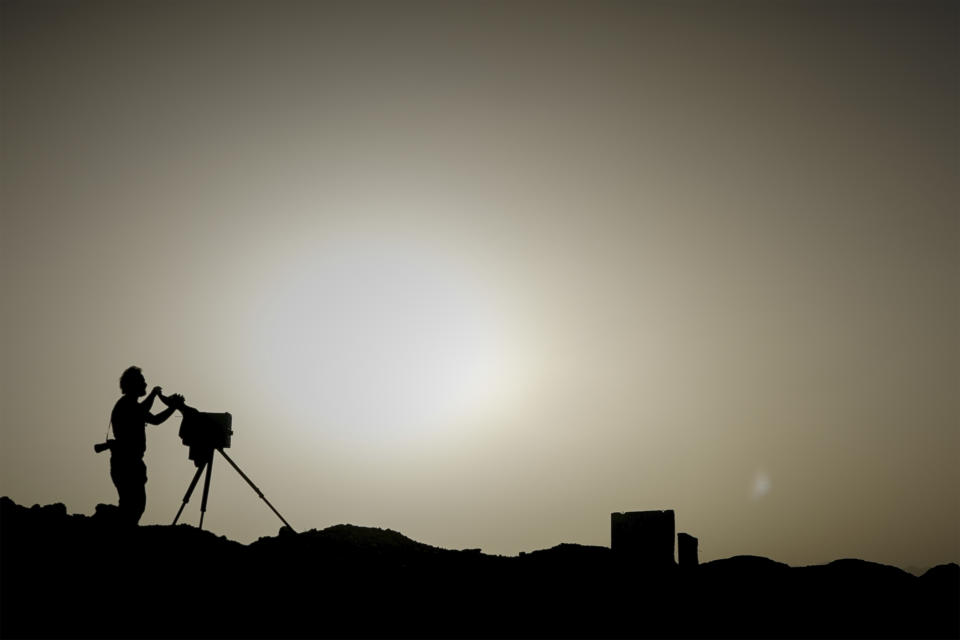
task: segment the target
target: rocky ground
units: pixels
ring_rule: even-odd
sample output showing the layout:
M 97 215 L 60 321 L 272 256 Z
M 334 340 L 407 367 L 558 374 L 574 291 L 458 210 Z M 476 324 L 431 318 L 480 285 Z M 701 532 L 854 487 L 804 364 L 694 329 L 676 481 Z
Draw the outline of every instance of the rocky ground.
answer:
M 70 515 L 62 504 L 26 508 L 0 497 L 0 636 L 7 637 L 822 637 L 959 637 L 960 569 L 957 564 L 941 565 L 918 577 L 893 567 L 849 559 L 820 566 L 792 567 L 763 558 L 743 556 L 706 563 L 692 570 L 646 571 L 621 559 L 608 548 L 567 544 L 515 557 L 490 556 L 475 550 L 447 550 L 419 543 L 391 530 L 343 525 L 295 534 L 286 530 L 246 546 L 188 525 L 124 528 L 116 525 L 113 507 L 99 505 L 95 516 Z

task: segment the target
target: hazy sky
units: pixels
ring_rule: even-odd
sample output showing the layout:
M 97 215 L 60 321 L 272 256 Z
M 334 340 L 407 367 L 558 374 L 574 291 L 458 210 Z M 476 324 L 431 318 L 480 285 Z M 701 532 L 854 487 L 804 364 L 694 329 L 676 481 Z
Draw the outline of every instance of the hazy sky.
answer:
M 917 568 L 960 559 L 960 224 L 957 205 L 960 158 L 960 10 L 956 2 L 342 2 L 4 2 L 0 3 L 0 253 L 2 308 L 0 492 L 23 504 L 62 502 L 79 514 L 116 499 L 105 455 L 91 449 L 105 434 L 121 371 L 130 364 L 201 410 L 232 412 L 235 434 L 230 453 L 294 527 L 303 530 L 343 523 L 388 527 L 431 545 L 512 554 L 567 542 L 607 545 L 611 511 L 674 508 L 678 529 L 699 536 L 702 560 L 752 553 L 796 565 L 853 557 Z M 146 524 L 171 522 L 193 472 L 174 420 L 148 430 Z M 243 542 L 276 533 L 280 523 L 223 460 L 217 459 L 205 527 Z M 183 519 L 198 522 L 199 493 Z

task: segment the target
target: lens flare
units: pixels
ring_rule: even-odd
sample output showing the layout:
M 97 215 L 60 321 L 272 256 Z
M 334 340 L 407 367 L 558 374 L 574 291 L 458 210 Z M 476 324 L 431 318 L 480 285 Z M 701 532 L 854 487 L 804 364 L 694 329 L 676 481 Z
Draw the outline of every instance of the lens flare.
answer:
M 758 500 L 763 498 L 768 495 L 772 487 L 771 477 L 764 470 L 758 470 L 754 477 L 751 490 L 751 498 L 754 500 Z

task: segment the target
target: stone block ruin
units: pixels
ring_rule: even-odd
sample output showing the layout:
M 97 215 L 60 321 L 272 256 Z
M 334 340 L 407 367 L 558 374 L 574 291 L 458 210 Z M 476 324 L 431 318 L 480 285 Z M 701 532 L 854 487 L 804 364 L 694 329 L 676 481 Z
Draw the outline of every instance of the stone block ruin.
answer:
M 671 568 L 677 566 L 674 557 L 675 539 L 678 539 L 679 555 L 679 563 L 681 567 L 694 567 L 698 565 L 697 537 L 684 533 L 675 534 L 675 514 L 673 510 L 648 510 L 650 511 L 617 512 L 611 513 L 611 548 L 613 552 L 623 557 L 628 561 L 653 569 Z
M 684 533 L 677 533 L 678 549 L 678 560 L 681 568 L 692 568 L 699 565 L 698 552 L 698 539 L 690 534 Z

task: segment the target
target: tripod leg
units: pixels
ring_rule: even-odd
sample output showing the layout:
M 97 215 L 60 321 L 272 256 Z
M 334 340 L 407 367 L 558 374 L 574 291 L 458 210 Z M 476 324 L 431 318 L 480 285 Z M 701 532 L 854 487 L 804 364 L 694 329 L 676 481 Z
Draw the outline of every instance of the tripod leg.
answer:
M 197 470 L 183 498 L 182 503 L 172 524 L 176 525 L 181 514 L 184 508 L 188 502 L 196 486 L 205 465 L 201 465 Z
M 258 495 L 288 528 L 295 533 L 296 533 L 283 517 L 270 502 L 266 498 L 263 493 L 246 475 L 228 455 L 224 452 L 222 448 L 217 449 L 230 464 L 239 474 L 253 489 Z
M 201 513 L 199 525 L 199 529 L 202 529 L 204 516 L 206 509 L 211 478 L 212 470 L 212 462 L 213 458 L 212 451 L 206 463 L 206 472 L 201 505 Z

